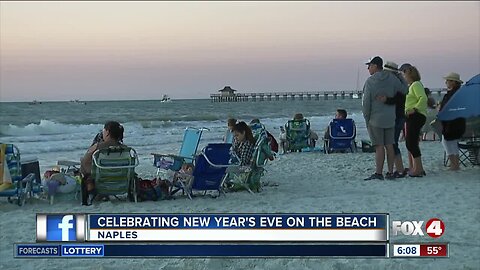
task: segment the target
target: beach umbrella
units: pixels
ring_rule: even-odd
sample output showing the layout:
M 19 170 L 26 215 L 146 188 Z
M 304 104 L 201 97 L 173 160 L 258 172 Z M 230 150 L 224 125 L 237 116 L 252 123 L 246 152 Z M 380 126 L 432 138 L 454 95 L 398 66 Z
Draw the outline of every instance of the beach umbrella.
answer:
M 465 83 L 451 98 L 438 114 L 437 116 L 439 120 L 447 121 L 452 120 L 458 118 L 469 118 L 473 117 L 480 116 L 480 74 L 478 74 Z

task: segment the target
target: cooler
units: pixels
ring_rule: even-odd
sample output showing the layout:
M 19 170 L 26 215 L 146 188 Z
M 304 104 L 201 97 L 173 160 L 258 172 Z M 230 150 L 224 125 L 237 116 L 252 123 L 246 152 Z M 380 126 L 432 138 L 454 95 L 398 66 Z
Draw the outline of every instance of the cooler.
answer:
M 35 174 L 35 178 L 36 178 L 35 182 L 39 184 L 41 183 L 41 178 L 39 164 L 37 157 L 32 157 L 25 156 L 27 157 L 21 157 L 20 163 L 21 163 L 22 178 L 26 177 L 28 174 L 33 173 Z

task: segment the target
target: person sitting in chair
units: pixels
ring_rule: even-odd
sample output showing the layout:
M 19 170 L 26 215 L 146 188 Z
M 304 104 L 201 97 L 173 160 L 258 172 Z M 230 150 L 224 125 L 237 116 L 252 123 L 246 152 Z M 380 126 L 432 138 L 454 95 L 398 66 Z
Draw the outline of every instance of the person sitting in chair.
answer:
M 173 181 L 174 186 L 177 181 L 181 181 L 185 186 L 190 186 L 191 184 L 191 180 L 193 179 L 193 175 L 194 165 L 191 163 L 184 163 L 179 171 L 174 174 Z
M 317 133 L 310 129 L 309 132 L 308 136 L 309 140 L 308 141 L 309 147 L 314 148 L 316 144 L 316 140 L 320 139 L 319 138 L 317 134 Z M 304 118 L 303 114 L 301 113 L 296 113 L 293 118 L 293 120 L 303 120 Z
M 227 129 L 225 132 L 225 136 L 224 134 L 223 141 L 226 143 L 233 143 L 234 140 L 233 129 L 237 122 L 238 121 L 234 118 L 229 118 L 227 121 Z
M 254 152 L 255 140 L 253 136 L 252 132 L 249 126 L 245 122 L 241 121 L 241 122 L 237 123 L 233 129 L 235 139 L 233 148 L 236 155 L 238 156 L 241 166 L 247 166 L 251 165 L 253 153 Z
M 111 146 L 118 146 L 123 145 L 123 138 L 124 128 L 119 122 L 113 121 L 106 122 L 102 131 L 102 141 L 96 143 L 89 147 L 83 158 L 81 160 L 81 164 L 80 171 L 82 175 L 82 205 L 88 205 L 88 194 L 93 193 L 95 188 L 93 179 L 91 177 L 91 173 L 93 156 L 94 152 L 101 149 L 105 149 Z
M 344 109 L 337 109 L 334 120 L 335 119 L 346 119 L 347 117 L 347 111 Z M 324 135 L 324 139 L 329 140 L 330 138 L 330 124 L 329 124 L 326 129 Z

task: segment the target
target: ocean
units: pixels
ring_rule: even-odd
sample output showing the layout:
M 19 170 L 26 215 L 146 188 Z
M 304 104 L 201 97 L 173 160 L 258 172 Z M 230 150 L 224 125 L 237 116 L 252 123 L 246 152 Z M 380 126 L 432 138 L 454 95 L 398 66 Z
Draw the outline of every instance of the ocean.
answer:
M 227 118 L 232 117 L 249 123 L 253 118 L 258 118 L 274 136 L 278 138 L 280 126 L 284 125 L 296 113 L 301 112 L 311 123 L 311 127 L 321 137 L 328 123 L 334 117 L 337 107 L 346 109 L 349 117 L 354 119 L 357 125 L 357 141 L 368 137 L 361 111 L 361 99 L 335 99 L 302 100 L 214 103 L 209 100 L 175 100 L 163 103 L 157 100 L 131 101 L 87 101 L 86 104 L 67 102 L 43 102 L 39 104 L 31 105 L 27 102 L 0 102 L 0 143 L 12 143 L 20 148 L 22 159 L 38 159 L 42 173 L 56 164 L 58 160 L 80 160 L 96 134 L 102 129 L 105 122 L 111 120 L 119 121 L 125 128 L 124 143 L 134 148 L 139 155 L 140 163 L 137 172 L 144 177 L 152 177 L 155 173 L 151 153 L 178 153 L 183 137 L 185 127 L 208 128 L 203 134 L 199 149 L 211 142 L 220 142 L 225 131 Z M 317 145 L 322 146 L 321 140 Z

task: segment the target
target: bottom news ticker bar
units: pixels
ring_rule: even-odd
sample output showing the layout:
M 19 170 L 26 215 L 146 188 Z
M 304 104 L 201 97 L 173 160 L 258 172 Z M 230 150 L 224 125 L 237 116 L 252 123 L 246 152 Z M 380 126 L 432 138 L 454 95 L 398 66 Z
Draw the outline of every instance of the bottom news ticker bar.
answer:
M 267 244 L 180 244 L 176 245 L 172 244 L 137 244 L 133 245 L 123 244 L 14 244 L 15 249 L 14 253 L 16 258 L 49 257 L 57 258 L 66 257 L 70 258 L 75 257 L 83 258 L 88 257 L 388 257 L 389 244 L 383 243 L 381 244 Z

